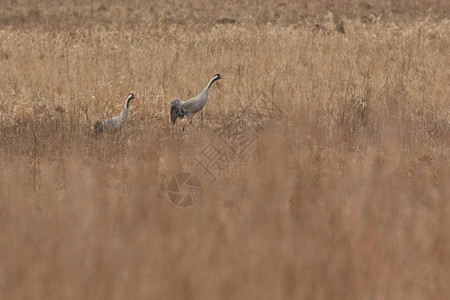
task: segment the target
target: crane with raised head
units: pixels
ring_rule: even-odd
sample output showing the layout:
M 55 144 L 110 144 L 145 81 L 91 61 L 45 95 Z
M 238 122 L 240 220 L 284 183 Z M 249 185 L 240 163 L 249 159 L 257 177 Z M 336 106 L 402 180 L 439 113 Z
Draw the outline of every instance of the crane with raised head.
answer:
M 124 127 L 128 118 L 129 108 L 130 101 L 136 97 L 133 95 L 135 94 L 131 93 L 127 96 L 126 100 L 125 105 L 122 111 L 119 116 L 116 116 L 106 120 L 96 122 L 94 126 L 94 132 L 97 134 L 104 132 L 115 132 Z
M 184 101 L 180 99 L 176 99 L 171 102 L 171 118 L 172 124 L 176 123 L 177 118 L 183 119 L 187 115 L 187 122 L 183 125 L 183 130 L 188 123 L 192 123 L 192 119 L 195 114 L 203 109 L 208 99 L 208 93 L 211 86 L 215 81 L 222 79 L 221 74 L 215 74 L 204 89 L 196 96 L 188 100 Z

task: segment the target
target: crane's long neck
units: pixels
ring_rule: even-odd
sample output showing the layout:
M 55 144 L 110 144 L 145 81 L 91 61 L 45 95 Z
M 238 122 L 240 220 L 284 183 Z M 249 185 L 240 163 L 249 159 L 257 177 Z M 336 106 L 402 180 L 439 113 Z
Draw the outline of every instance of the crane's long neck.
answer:
M 214 76 L 209 82 L 207 86 L 206 85 L 205 89 L 199 94 L 203 96 L 207 96 L 209 90 L 211 86 L 215 81 L 219 79 L 219 77 L 218 76 Z
M 132 98 L 130 97 L 128 97 L 125 104 L 124 108 L 120 115 L 120 118 L 123 120 L 121 121 L 126 121 L 128 116 L 129 106 L 130 102 Z
M 120 115 L 120 118 L 122 122 L 125 122 L 127 120 L 128 116 L 128 111 L 129 111 L 128 107 L 125 106 L 123 110 Z

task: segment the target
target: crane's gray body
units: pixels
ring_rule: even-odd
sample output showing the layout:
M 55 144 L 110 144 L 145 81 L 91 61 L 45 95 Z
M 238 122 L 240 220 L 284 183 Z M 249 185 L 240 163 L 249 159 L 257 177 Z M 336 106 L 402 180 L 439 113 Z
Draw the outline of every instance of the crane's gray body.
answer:
M 135 98 L 133 94 L 129 94 L 127 98 L 124 108 L 119 116 L 114 117 L 101 122 L 97 122 L 94 127 L 95 133 L 108 132 L 113 132 L 117 131 L 125 126 L 128 117 L 129 109 L 129 104 L 132 99 Z
M 206 104 L 208 99 L 208 91 L 214 81 L 221 79 L 220 74 L 216 74 L 210 81 L 206 87 L 202 90 L 200 94 L 188 100 L 184 101 L 178 98 L 172 101 L 171 106 L 171 118 L 172 124 L 176 123 L 177 118 L 184 118 L 184 116 L 187 116 L 187 123 L 183 127 L 187 124 L 191 122 L 194 114 L 202 110 Z

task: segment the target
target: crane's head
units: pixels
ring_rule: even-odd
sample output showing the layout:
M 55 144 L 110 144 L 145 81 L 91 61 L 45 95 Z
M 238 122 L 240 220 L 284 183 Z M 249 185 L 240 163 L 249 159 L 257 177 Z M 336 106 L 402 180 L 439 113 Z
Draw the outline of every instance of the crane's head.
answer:
M 223 78 L 221 76 L 220 74 L 215 74 L 217 75 L 214 75 L 212 79 L 210 81 L 207 87 L 208 88 L 215 82 Z
M 219 84 L 218 80 L 223 79 L 220 74 L 217 74 L 215 75 L 214 76 L 210 82 L 210 85 L 209 83 L 208 87 L 212 85 L 213 83 L 217 81 L 217 85 L 219 89 Z

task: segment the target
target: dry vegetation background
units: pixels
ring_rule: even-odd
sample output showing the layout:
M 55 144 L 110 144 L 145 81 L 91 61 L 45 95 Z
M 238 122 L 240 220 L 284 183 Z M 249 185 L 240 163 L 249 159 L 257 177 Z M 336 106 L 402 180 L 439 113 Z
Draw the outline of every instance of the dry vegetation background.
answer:
M 0 8 L 0 299 L 427 299 L 450 299 L 450 72 L 450 21 L 449 1 L 230 1 L 14 1 L 2 1 Z M 270 121 L 258 140 L 241 156 L 235 158 L 222 179 L 212 182 L 195 164 L 194 157 L 243 106 L 263 96 L 283 109 L 283 116 Z M 169 122 L 170 101 L 176 97 L 186 99 L 197 94 L 216 72 L 226 78 L 212 87 L 202 130 L 181 132 L 179 123 L 174 129 Z M 192 172 L 201 180 L 204 190 L 200 202 L 188 209 L 175 208 L 166 196 L 167 182 L 179 172 Z M 91 133 L 95 121 L 118 114 L 129 91 L 136 92 L 127 126 L 121 133 L 94 138 Z

